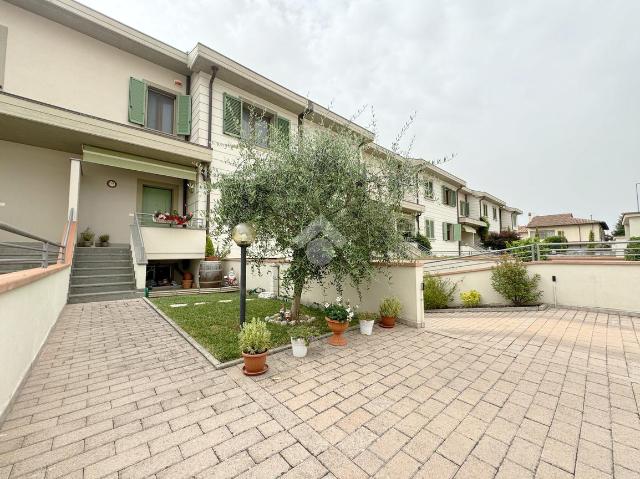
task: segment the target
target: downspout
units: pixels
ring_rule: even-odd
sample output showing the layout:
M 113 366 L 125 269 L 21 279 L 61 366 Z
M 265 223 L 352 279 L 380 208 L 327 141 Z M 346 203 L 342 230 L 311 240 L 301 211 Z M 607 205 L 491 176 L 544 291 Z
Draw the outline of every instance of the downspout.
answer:
M 457 224 L 462 228 L 460 224 L 460 220 L 459 201 L 459 194 L 461 190 L 460 186 L 456 191 L 456 205 L 455 205 L 457 217 Z M 460 240 L 458 240 L 458 255 L 461 256 L 461 244 L 462 232 L 461 230 Z
M 187 199 L 188 191 L 188 181 L 185 179 L 182 180 L 183 192 L 183 215 L 187 215 L 188 209 L 188 203 Z M 186 75 L 186 86 L 185 91 L 186 95 L 190 95 L 191 91 L 191 75 Z M 185 135 L 185 140 L 189 142 L 191 135 Z
M 498 213 L 499 227 L 499 231 L 502 232 L 502 218 L 501 211 L 502 213 L 502 209 L 498 204 Z
M 187 75 L 186 78 L 186 95 L 190 95 L 191 91 L 191 75 Z M 192 135 L 188 134 L 190 135 L 185 135 L 185 139 L 186 141 L 190 141 L 190 136 Z
M 218 66 L 212 66 L 211 71 L 211 77 L 209 83 L 209 89 L 208 93 L 209 97 L 208 108 L 207 137 L 207 145 L 211 150 L 212 144 L 212 114 L 213 92 L 213 83 L 218 71 Z M 211 202 L 210 196 L 211 192 L 207 190 L 206 203 L 206 233 L 208 237 L 210 234 L 210 224 Z M 205 180 L 209 184 L 210 176 L 210 172 L 211 164 L 205 170 Z

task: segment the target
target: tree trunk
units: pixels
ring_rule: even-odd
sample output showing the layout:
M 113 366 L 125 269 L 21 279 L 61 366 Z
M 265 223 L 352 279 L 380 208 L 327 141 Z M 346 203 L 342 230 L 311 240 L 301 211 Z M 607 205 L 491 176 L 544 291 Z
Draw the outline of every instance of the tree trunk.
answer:
M 294 285 L 294 292 L 292 305 L 291 310 L 291 321 L 297 321 L 299 316 L 301 301 L 301 297 L 304 284 L 300 282 L 296 282 Z

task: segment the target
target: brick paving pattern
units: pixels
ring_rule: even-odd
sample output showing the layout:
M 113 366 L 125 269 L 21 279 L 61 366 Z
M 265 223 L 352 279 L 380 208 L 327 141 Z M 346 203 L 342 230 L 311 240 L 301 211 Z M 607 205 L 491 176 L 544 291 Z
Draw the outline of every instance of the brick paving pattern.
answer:
M 307 358 L 297 359 L 285 352 L 269 357 L 270 373 L 260 378 L 245 378 L 238 367 L 217 371 L 141 300 L 68 305 L 0 429 L 0 477 L 73 478 L 287 477 L 314 478 L 414 477 L 419 478 L 640 478 L 640 318 L 567 310 L 537 312 L 429 314 L 425 331 L 399 326 L 392 330 L 376 329 L 371 338 L 348 332 L 349 345 L 342 349 L 314 343 Z

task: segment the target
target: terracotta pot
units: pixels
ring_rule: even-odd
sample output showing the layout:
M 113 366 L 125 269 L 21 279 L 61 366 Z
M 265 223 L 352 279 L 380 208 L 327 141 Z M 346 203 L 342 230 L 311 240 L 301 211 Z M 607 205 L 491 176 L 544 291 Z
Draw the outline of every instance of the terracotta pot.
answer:
M 193 281 L 191 280 L 183 279 L 182 284 L 183 289 L 189 289 L 192 287 Z
M 328 343 L 333 346 L 343 346 L 347 344 L 347 340 L 342 336 L 344 332 L 349 326 L 349 322 L 347 321 L 343 322 L 335 321 L 325 317 L 327 324 L 331 331 L 332 331 L 333 335 L 328 338 Z
M 183 280 L 193 280 L 193 274 L 191 272 L 187 271 L 183 273 Z
M 251 354 L 242 353 L 244 361 L 243 373 L 248 376 L 252 376 L 259 375 L 265 373 L 268 369 L 268 365 L 266 365 L 267 352 L 262 353 L 253 355 Z
M 206 256 L 205 259 L 205 261 L 218 261 L 221 259 L 217 256 Z
M 381 320 L 379 324 L 381 327 L 386 328 L 392 328 L 394 327 L 396 322 L 396 318 L 395 317 L 381 316 Z

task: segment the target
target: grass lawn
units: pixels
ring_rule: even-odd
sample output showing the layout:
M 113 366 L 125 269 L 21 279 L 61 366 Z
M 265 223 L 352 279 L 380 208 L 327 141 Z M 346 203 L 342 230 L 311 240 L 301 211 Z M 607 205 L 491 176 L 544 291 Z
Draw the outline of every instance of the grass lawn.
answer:
M 239 318 L 239 293 L 214 293 L 201 295 L 152 298 L 153 303 L 206 349 L 216 358 L 221 361 L 227 361 L 241 357 L 241 352 L 238 346 Z M 246 319 L 260 318 L 277 313 L 282 305 L 282 301 L 275 299 L 262 299 L 249 295 L 247 303 Z M 267 323 L 272 335 L 272 348 L 290 343 L 289 326 L 277 324 Z M 303 306 L 302 313 L 318 318 L 313 323 L 321 333 L 329 332 L 323 312 L 319 310 Z M 170 304 L 187 304 L 183 307 L 171 307 Z M 356 324 L 358 320 L 354 320 L 351 324 Z M 193 303 L 204 303 L 198 305 Z

